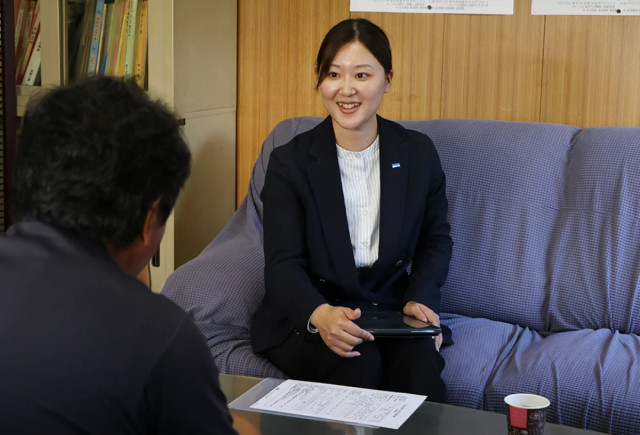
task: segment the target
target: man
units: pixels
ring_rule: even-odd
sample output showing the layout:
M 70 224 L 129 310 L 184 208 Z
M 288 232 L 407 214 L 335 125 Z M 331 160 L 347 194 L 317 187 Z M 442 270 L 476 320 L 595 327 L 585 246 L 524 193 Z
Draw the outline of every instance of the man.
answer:
M 135 277 L 145 266 L 160 244 L 166 220 L 189 173 L 190 155 L 174 116 L 161 104 L 152 100 L 134 84 L 109 77 L 90 78 L 69 87 L 52 90 L 30 105 L 23 120 L 16 158 L 14 204 L 15 223 L 0 241 L 0 433 L 227 433 L 235 432 L 208 348 L 188 315 L 162 296 L 153 294 Z

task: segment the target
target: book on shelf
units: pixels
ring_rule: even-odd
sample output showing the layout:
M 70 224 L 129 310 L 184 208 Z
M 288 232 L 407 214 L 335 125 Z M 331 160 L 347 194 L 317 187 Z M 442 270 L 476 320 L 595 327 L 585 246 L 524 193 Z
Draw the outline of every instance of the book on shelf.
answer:
M 92 23 L 91 40 L 89 46 L 89 57 L 86 71 L 87 75 L 94 75 L 98 70 L 98 65 L 100 46 L 104 29 L 103 24 L 103 19 L 105 11 L 105 0 L 96 0 Z
M 74 58 L 72 62 L 73 68 L 72 78 L 80 78 L 86 76 L 86 68 L 88 64 L 91 34 L 91 33 L 96 4 L 96 0 L 86 0 L 84 6 L 84 12 L 81 21 L 76 30 L 76 34 L 74 36 Z
M 20 41 L 20 37 L 23 31 L 23 27 L 27 19 L 27 17 L 29 2 L 28 0 L 14 0 L 14 30 L 15 34 L 14 43 L 14 48 L 17 52 L 18 45 Z
M 30 63 L 36 48 L 40 33 L 40 18 L 39 9 L 37 6 L 33 16 L 31 29 L 30 30 L 29 41 L 25 49 L 25 52 L 20 65 L 16 65 L 17 78 L 16 79 L 16 84 L 21 85 L 27 85 L 27 83 L 23 83 L 25 75 L 29 66 L 37 63 L 39 67 L 40 58 L 38 54 L 34 60 L 34 63 Z
M 138 12 L 139 0 L 130 0 L 130 13 L 127 25 L 126 46 L 124 54 L 124 62 L 122 75 L 125 77 L 133 77 L 135 68 L 134 62 L 135 62 L 136 43 L 138 19 Z
M 25 62 L 25 56 L 28 56 L 27 50 L 31 40 L 31 47 L 33 46 L 33 42 L 35 42 L 34 25 L 37 20 L 39 13 L 39 0 L 28 0 L 26 8 L 22 13 L 26 12 L 26 15 L 23 15 L 20 29 L 20 34 L 15 34 L 15 37 L 18 41 L 16 46 L 15 59 L 15 67 L 16 81 L 21 72 Z M 33 34 L 33 40 L 31 37 Z
M 120 35 L 118 43 L 117 53 L 113 73 L 113 75 L 120 76 L 124 76 L 124 65 L 126 54 L 126 38 L 127 40 L 129 22 L 131 15 L 131 0 L 125 0 L 124 12 L 123 19 L 121 23 Z
M 126 0 L 115 0 L 113 10 L 113 14 L 108 24 L 108 33 L 109 35 L 107 44 L 105 47 L 106 50 L 104 62 L 104 75 L 116 75 L 117 69 L 118 52 L 120 44 L 123 21 L 126 16 L 126 11 L 127 5 Z
M 20 84 L 28 86 L 38 85 L 40 81 L 39 79 L 39 75 L 41 67 L 41 34 L 42 33 L 38 32 L 36 39 L 35 45 L 24 74 Z
M 148 36 L 148 0 L 141 0 L 138 31 L 136 52 L 135 57 L 135 69 L 134 74 L 136 82 L 141 88 L 144 88 L 146 84 L 146 68 L 147 58 Z
M 104 75 L 106 68 L 107 56 L 113 35 L 112 29 L 114 20 L 117 14 L 116 7 L 117 6 L 115 1 L 105 3 L 105 9 L 103 25 L 102 39 L 100 43 L 100 47 L 98 59 L 98 69 L 97 74 Z

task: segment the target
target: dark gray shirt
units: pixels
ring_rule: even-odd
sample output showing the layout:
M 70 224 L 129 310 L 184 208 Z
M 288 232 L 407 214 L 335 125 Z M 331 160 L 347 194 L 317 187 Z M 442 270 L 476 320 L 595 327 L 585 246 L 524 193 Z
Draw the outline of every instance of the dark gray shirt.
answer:
M 235 433 L 224 395 L 219 388 L 217 371 L 203 337 L 186 313 L 162 296 L 151 293 L 143 284 L 125 274 L 109 256 L 101 243 L 37 221 L 13 225 L 0 241 L 0 433 L 57 433 L 124 434 L 147 433 L 167 434 L 190 433 L 224 434 Z

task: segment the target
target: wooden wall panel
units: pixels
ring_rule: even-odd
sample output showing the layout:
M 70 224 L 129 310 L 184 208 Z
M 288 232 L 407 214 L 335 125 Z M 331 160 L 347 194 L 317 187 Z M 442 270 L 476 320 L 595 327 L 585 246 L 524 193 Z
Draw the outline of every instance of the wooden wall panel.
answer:
M 547 17 L 541 115 L 541 120 L 545 122 L 566 123 L 582 127 L 612 125 L 640 126 L 640 17 L 597 17 Z
M 440 117 L 442 68 L 444 16 L 429 14 L 411 14 L 353 13 L 352 18 L 362 17 L 368 19 L 383 28 L 389 37 L 392 51 L 394 75 L 390 92 L 385 96 L 379 113 L 383 116 L 392 119 L 414 120 Z
M 481 15 L 447 15 L 445 19 L 444 54 L 442 90 L 442 118 L 462 118 L 537 121 L 539 116 L 544 30 L 544 16 L 531 16 L 531 0 L 516 0 L 514 4 L 514 15 L 485 16 Z
M 315 56 L 325 34 L 336 23 L 349 17 L 349 2 L 342 0 L 292 0 L 240 0 L 239 4 L 238 55 L 237 174 L 237 196 L 239 204 L 246 194 L 253 165 L 259 153 L 262 142 L 277 123 L 289 117 L 308 115 L 322 116 L 326 114 L 319 95 L 315 89 Z

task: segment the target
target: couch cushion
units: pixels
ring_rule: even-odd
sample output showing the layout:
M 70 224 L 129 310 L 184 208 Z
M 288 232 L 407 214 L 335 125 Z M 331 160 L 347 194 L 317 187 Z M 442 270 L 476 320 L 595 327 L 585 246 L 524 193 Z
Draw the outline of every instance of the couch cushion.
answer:
M 444 346 L 441 351 L 445 361 L 445 367 L 442 376 L 447 388 L 446 399 L 447 403 L 479 409 L 483 409 L 486 384 L 490 379 L 497 364 L 508 356 L 522 329 L 515 325 L 483 319 L 449 314 L 442 314 L 441 321 L 452 329 L 456 344 L 452 346 Z
M 640 400 L 640 370 L 640 340 L 638 336 L 601 329 L 573 331 L 553 334 L 545 338 L 530 330 L 524 330 L 509 358 L 499 365 L 487 387 L 486 396 L 486 409 L 491 411 L 506 412 L 506 407 L 503 400 L 506 395 L 514 393 L 532 393 L 544 395 L 551 401 L 547 421 L 615 434 L 636 433 L 640 425 L 640 413 L 636 412 Z
M 405 126 L 425 133 L 432 138 L 439 153 L 447 180 L 447 194 L 449 201 L 449 218 L 454 246 L 449 275 L 442 291 L 441 311 L 514 323 L 540 330 L 544 328 L 547 293 L 547 267 L 546 256 L 552 241 L 557 212 L 561 204 L 567 159 L 572 138 L 580 129 L 563 125 L 475 120 L 436 120 L 404 122 Z
M 297 118 L 281 122 L 265 140 L 261 153 L 254 167 L 247 197 L 220 233 L 199 255 L 176 270 L 167 281 L 161 293 L 190 313 L 207 340 L 219 372 L 261 377 L 284 377 L 283 373 L 264 357 L 254 354 L 251 347 L 249 331 L 252 317 L 264 294 L 264 270 L 261 192 L 270 153 L 275 147 L 285 144 L 296 135 L 315 126 L 322 118 Z
M 556 235 L 550 256 L 551 289 L 547 322 L 549 330 L 556 331 L 585 328 L 597 329 L 602 328 L 640 334 L 640 204 L 640 128 L 609 127 L 585 129 L 576 137 L 569 156 L 567 182 Z

